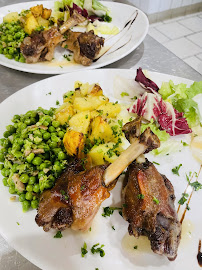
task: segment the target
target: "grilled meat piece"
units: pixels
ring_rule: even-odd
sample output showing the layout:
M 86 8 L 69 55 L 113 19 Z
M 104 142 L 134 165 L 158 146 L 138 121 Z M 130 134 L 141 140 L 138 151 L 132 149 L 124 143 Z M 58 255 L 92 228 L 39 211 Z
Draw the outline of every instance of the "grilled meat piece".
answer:
M 95 35 L 93 30 L 90 31 L 85 33 L 78 32 L 74 32 L 70 30 L 69 29 L 66 33 L 67 39 L 63 43 L 61 47 L 66 48 L 74 53 L 74 61 L 85 66 L 89 66 L 98 55 L 101 49 L 104 44 L 104 38 Z
M 158 172 L 153 164 L 147 160 L 143 163 L 139 164 L 135 161 L 129 166 L 124 180 L 122 192 L 123 203 L 127 206 L 123 208 L 123 218 L 129 222 L 128 230 L 130 234 L 135 236 L 144 235 L 148 237 L 151 243 L 151 247 L 154 252 L 158 254 L 164 254 L 170 260 L 174 260 L 177 255 L 177 251 L 181 236 L 181 225 L 178 219 L 174 204 L 175 198 L 173 186 L 169 180 Z
M 48 231 L 51 227 L 59 230 L 63 230 L 70 227 L 74 230 L 81 230 L 83 231 L 88 230 L 94 217 L 98 210 L 101 203 L 111 195 L 103 183 L 103 174 L 107 166 L 97 166 L 85 171 L 80 160 L 75 160 L 59 178 L 56 183 L 55 187 L 42 193 L 36 218 L 36 222 L 39 226 L 43 226 L 44 230 Z
M 35 63 L 41 61 L 50 61 L 52 60 L 55 48 L 58 44 L 64 40 L 64 38 L 57 29 L 56 27 L 52 27 L 51 29 L 38 33 L 34 33 L 31 37 L 26 37 L 20 47 L 22 53 L 26 60 L 26 63 Z
M 75 160 L 59 178 L 57 181 L 55 186 L 51 190 L 45 191 L 41 194 L 36 222 L 39 226 L 43 226 L 44 230 L 47 231 L 51 228 L 62 230 L 70 227 L 75 230 L 87 230 L 91 225 L 93 219 L 98 210 L 101 203 L 110 196 L 109 191 L 114 187 L 117 178 L 128 165 L 148 148 L 155 147 L 156 137 L 149 128 L 148 128 L 132 145 L 121 154 L 113 164 L 109 165 L 96 166 L 85 171 L 80 160 Z
M 84 17 L 75 10 L 73 10 L 73 12 L 71 16 L 60 28 L 60 32 L 63 34 L 68 30 L 73 27 L 79 24 L 84 22 L 87 19 Z

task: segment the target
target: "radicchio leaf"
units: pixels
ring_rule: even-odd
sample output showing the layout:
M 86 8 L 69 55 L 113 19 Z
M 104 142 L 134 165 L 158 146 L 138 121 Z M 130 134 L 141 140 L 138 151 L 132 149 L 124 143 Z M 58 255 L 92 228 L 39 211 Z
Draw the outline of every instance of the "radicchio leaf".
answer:
M 145 91 L 144 95 L 137 99 L 131 107 L 130 106 L 129 112 L 136 113 L 140 116 L 144 117 L 145 120 L 151 121 L 152 119 L 157 122 L 160 126 L 161 129 L 166 131 L 169 135 L 173 136 L 181 134 L 187 134 L 192 132 L 188 125 L 186 118 L 183 117 L 183 113 L 181 113 L 174 109 L 172 105 L 168 102 L 165 102 L 158 93 L 154 94 L 146 92 Z
M 137 69 L 137 74 L 135 80 L 136 81 L 145 89 L 146 89 L 153 93 L 154 92 L 158 92 L 159 88 L 154 82 L 145 76 L 142 70 L 142 68 L 138 68 L 140 69 Z
M 73 7 L 71 7 L 73 8 L 69 7 L 71 15 L 74 9 L 75 10 L 84 17 L 87 18 L 88 18 L 88 13 L 86 9 L 83 9 L 79 7 L 79 6 L 74 3 L 73 2 Z

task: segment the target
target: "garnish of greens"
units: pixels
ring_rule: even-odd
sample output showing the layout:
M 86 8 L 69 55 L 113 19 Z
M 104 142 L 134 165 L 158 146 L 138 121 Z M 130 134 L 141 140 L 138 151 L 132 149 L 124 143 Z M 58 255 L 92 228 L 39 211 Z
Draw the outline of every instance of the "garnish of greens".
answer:
M 63 236 L 61 232 L 62 231 L 58 231 L 55 235 L 54 238 L 62 238 Z
M 24 212 L 28 211 L 30 207 L 34 209 L 38 208 L 39 196 L 44 190 L 52 188 L 56 180 L 60 175 L 67 164 L 67 158 L 66 151 L 63 144 L 63 138 L 66 131 L 66 126 L 61 125 L 60 122 L 54 119 L 55 108 L 51 108 L 47 110 L 40 107 L 36 110 L 28 111 L 26 114 L 16 115 L 12 118 L 13 125 L 8 125 L 3 135 L 5 137 L 0 140 L 1 147 L 0 152 L 0 162 L 4 163 L 0 165 L 1 173 L 3 177 L 3 184 L 8 187 L 10 194 L 15 194 L 19 195 L 19 200 L 22 204 L 22 207 Z
M 179 165 L 175 167 L 172 169 L 172 173 L 178 175 L 179 177 L 179 170 L 181 166 L 182 168 L 182 164 L 179 164 Z
M 105 251 L 103 249 L 104 245 L 101 245 L 99 243 L 98 243 L 94 245 L 93 245 L 91 249 L 91 252 L 92 254 L 99 253 L 100 257 L 104 257 L 105 255 Z M 100 247 L 98 247 L 99 245 L 100 245 Z
M 118 211 L 122 210 L 122 208 L 116 207 L 104 207 L 103 210 L 102 216 L 104 217 L 111 216 L 114 212 L 116 210 L 120 210 Z
M 83 247 L 81 247 L 81 256 L 84 257 L 86 257 L 84 256 L 88 253 L 87 249 L 87 245 L 85 241 Z

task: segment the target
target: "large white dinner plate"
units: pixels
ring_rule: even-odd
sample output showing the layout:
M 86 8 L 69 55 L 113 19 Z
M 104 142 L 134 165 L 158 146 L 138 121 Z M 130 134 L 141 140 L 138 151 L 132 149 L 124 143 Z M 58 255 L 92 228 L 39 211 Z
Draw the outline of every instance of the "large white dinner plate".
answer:
M 106 36 L 105 45 L 104 47 L 109 50 L 98 60 L 88 67 L 85 67 L 79 64 L 74 64 L 64 59 L 63 54 L 67 54 L 67 50 L 64 49 L 58 46 L 55 50 L 54 60 L 52 62 L 48 62 L 32 64 L 21 63 L 14 60 L 7 59 L 4 55 L 0 55 L 0 64 L 10 68 L 18 70 L 32 73 L 47 74 L 59 74 L 71 72 L 80 70 L 93 69 L 105 66 L 119 60 L 127 55 L 137 48 L 144 39 L 148 31 L 149 24 L 146 15 L 140 10 L 132 6 L 124 4 L 111 2 L 103 2 L 111 11 L 112 23 L 120 29 L 120 33 L 114 36 Z M 43 4 L 44 7 L 53 9 L 54 5 L 54 1 L 38 1 L 36 2 L 31 2 L 23 3 L 7 6 L 0 8 L 0 23 L 3 21 L 3 17 L 10 12 L 20 12 L 24 9 L 28 9 L 33 6 L 39 4 Z
M 128 236 L 127 230 L 128 224 L 116 211 L 111 217 L 106 218 L 102 217 L 102 206 L 93 223 L 91 232 L 83 233 L 73 232 L 70 228 L 63 232 L 63 238 L 59 239 L 53 238 L 55 231 L 45 232 L 37 226 L 34 219 L 36 214 L 35 209 L 23 214 L 20 202 L 10 202 L 8 190 L 0 180 L 0 232 L 7 242 L 25 257 L 33 263 L 43 269 L 52 270 L 64 270 L 68 269 L 73 270 L 93 270 L 96 268 L 108 270 L 113 269 L 119 270 L 148 269 L 197 269 L 198 265 L 196 260 L 198 241 L 201 234 L 202 223 L 201 214 L 202 197 L 200 191 L 194 193 L 190 205 L 191 210 L 187 214 L 183 224 L 182 239 L 179 247 L 178 256 L 174 262 L 170 262 L 163 256 L 156 255 L 151 251 L 149 242 L 145 237 L 141 237 L 137 240 L 132 236 Z M 56 100 L 62 101 L 62 94 L 68 90 L 72 90 L 76 80 L 92 83 L 99 83 L 103 89 L 105 94 L 113 99 L 113 82 L 116 75 L 120 75 L 126 78 L 134 78 L 137 72 L 133 70 L 105 69 L 99 70 L 81 72 L 57 76 L 38 82 L 19 91 L 14 94 L 1 103 L 0 108 L 0 119 L 1 125 L 0 136 L 1 138 L 6 125 L 10 124 L 10 120 L 14 114 L 21 114 L 31 109 L 35 109 L 39 106 L 46 108 L 55 106 Z M 200 165 L 192 158 L 189 147 L 184 147 L 184 151 L 158 158 L 150 155 L 148 160 L 160 163 L 157 167 L 159 171 L 167 176 L 174 186 L 176 197 L 176 206 L 179 199 L 187 184 L 185 177 L 185 173 L 192 171 L 198 172 Z M 81 258 L 81 249 L 85 241 L 89 248 L 96 243 L 105 244 L 104 248 L 106 255 L 102 259 L 98 254 L 94 255 L 89 252 L 85 258 Z M 121 189 L 121 181 L 119 181 L 114 190 L 111 191 L 111 197 L 104 202 L 101 206 L 121 205 L 120 191 Z M 151 77 L 160 85 L 162 81 L 168 81 L 171 79 L 176 83 L 184 82 L 191 85 L 192 81 L 164 74 L 154 73 L 150 73 Z M 171 169 L 179 164 L 183 165 L 180 171 L 180 177 L 172 174 Z M 134 249 L 134 245 L 138 245 L 138 250 Z M 52 95 L 46 95 L 51 91 Z M 114 225 L 115 231 L 111 230 Z M 182 136 L 183 141 L 186 138 Z

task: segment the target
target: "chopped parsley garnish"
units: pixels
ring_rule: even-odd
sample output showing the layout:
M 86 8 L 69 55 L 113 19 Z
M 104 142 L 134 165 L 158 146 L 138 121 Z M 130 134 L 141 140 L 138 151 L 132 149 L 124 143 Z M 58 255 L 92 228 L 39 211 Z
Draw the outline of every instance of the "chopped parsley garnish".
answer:
M 159 165 L 160 165 L 160 164 L 154 161 L 153 162 L 154 164 Z
M 190 145 L 185 142 L 181 141 L 181 142 L 183 145 L 184 146 L 188 146 Z
M 179 176 L 179 170 L 182 165 L 183 164 L 179 164 L 179 165 L 172 169 L 173 174 L 175 174 Z
M 130 95 L 126 92 L 122 92 L 120 95 L 122 96 L 120 97 L 128 96 Z
M 156 204 L 159 204 L 159 201 L 154 195 L 153 200 Z
M 99 268 L 95 268 L 95 270 L 99 270 Z
M 136 246 L 134 246 L 135 251 L 138 247 L 137 244 Z
M 50 92 L 45 95 L 51 95 L 51 92 Z
M 16 221 L 17 225 L 21 225 L 19 224 L 21 223 L 17 222 Z
M 82 185 L 80 188 L 81 192 L 83 189 L 84 191 L 85 185 Z
M 63 47 L 66 49 L 68 48 L 67 44 Z
M 87 249 L 87 245 L 85 241 L 83 247 L 81 247 L 81 256 L 83 257 L 88 253 Z
M 98 242 L 97 244 L 93 245 L 91 249 L 92 254 L 99 253 L 100 255 L 100 257 L 104 257 L 105 255 L 105 253 L 103 249 L 101 249 L 105 246 L 103 245 L 100 245 Z M 98 248 L 99 245 L 101 246 L 99 247 Z
M 118 123 L 122 129 L 123 126 L 123 120 L 118 120 Z
M 58 100 L 56 101 L 56 105 L 59 105 L 60 104 Z
M 62 68 L 64 67 L 60 65 L 59 67 Z
M 115 230 L 115 228 L 116 227 L 112 226 L 112 229 Z
M 93 229 L 90 227 L 89 230 L 90 231 Z
M 122 206 L 125 208 L 129 207 L 128 206 L 128 205 L 124 203 Z
M 71 96 L 76 92 L 74 91 L 70 91 L 66 93 L 63 97 L 63 98 L 67 98 Z
M 190 208 L 188 204 L 187 202 L 186 207 L 186 208 L 189 212 Z
M 63 56 L 67 61 L 71 61 L 71 60 L 68 55 L 64 54 L 66 55 L 63 55 Z
M 132 121 L 132 117 L 130 117 L 129 120 L 130 123 Z
M 144 199 L 144 195 L 143 194 L 139 194 L 137 195 L 138 199 Z
M 195 191 L 197 191 L 201 189 L 202 189 L 202 184 L 197 181 L 196 181 L 192 183 L 189 183 L 190 187 L 191 185 Z
M 133 96 L 135 97 L 131 98 L 131 100 L 136 100 L 137 98 L 137 96 Z
M 103 110 L 97 110 L 97 111 L 99 114 L 99 116 L 103 115 Z
M 88 115 L 85 115 L 85 119 L 88 119 Z
M 116 207 L 104 207 L 103 210 L 102 216 L 104 217 L 111 216 L 114 212 L 116 210 L 122 210 L 122 208 Z
M 63 195 L 65 195 L 65 191 L 63 190 L 62 190 L 59 192 Z
M 62 238 L 63 236 L 61 232 L 62 231 L 58 231 L 55 235 L 54 238 Z
M 122 211 L 121 209 L 119 212 L 120 217 L 121 216 L 123 216 Z
M 186 193 L 182 193 L 182 196 L 178 202 L 178 204 L 182 205 L 186 202 L 189 195 Z

